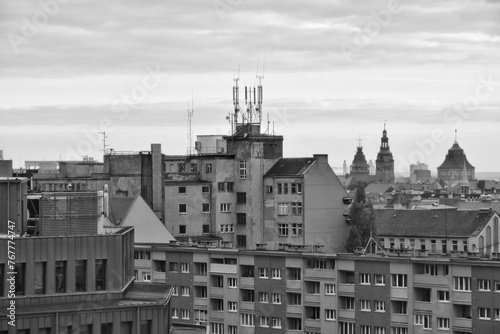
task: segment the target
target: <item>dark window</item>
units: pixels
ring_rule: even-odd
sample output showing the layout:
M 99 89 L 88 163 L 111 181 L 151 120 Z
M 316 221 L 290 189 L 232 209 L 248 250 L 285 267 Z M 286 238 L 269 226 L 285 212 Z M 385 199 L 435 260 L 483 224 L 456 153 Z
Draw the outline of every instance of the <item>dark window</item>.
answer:
M 106 261 L 101 259 L 96 259 L 95 265 L 96 283 L 96 290 L 105 290 L 106 286 Z
M 111 323 L 101 323 L 101 334 L 112 334 L 113 328 L 113 324 Z
M 233 192 L 234 190 L 234 182 L 227 182 L 227 191 L 229 192 Z
M 133 322 L 131 321 L 127 321 L 125 322 L 121 322 L 120 329 L 120 334 L 132 334 Z
M 246 193 L 244 192 L 237 192 L 237 203 L 240 204 L 246 204 Z
M 210 204 L 208 203 L 203 203 L 202 206 L 202 212 L 205 213 L 209 213 L 210 211 Z
M 240 225 L 246 225 L 246 217 L 247 219 L 246 213 L 237 213 L 237 224 Z
M 210 186 L 202 186 L 202 193 L 209 193 L 210 191 Z
M 191 163 L 191 167 L 190 171 L 193 173 L 197 173 L 198 171 L 198 165 L 195 163 Z
M 56 293 L 64 293 L 66 290 L 66 263 L 63 261 L 57 261 L 55 265 L 55 269 L 56 275 L 55 274 L 56 284 Z
M 185 234 L 186 232 L 186 225 L 179 225 L 179 234 Z
M 4 279 L 5 281 L 4 274 L 4 264 L 0 264 L 0 296 L 3 296 L 4 286 Z
M 212 172 L 213 166 L 212 168 L 212 163 L 206 163 L 205 166 L 205 173 L 207 174 L 211 174 Z
M 248 265 L 241 265 L 240 268 L 241 272 L 241 276 L 244 277 L 254 277 L 254 266 Z
M 84 260 L 76 260 L 75 263 L 75 275 L 76 291 L 78 292 L 82 292 L 86 291 L 86 261 Z
M 240 247 L 246 247 L 246 236 L 244 235 L 238 235 L 237 238 L 237 246 Z
M 187 213 L 187 208 L 186 204 L 179 204 L 179 214 L 182 214 Z
M 273 193 L 273 186 L 271 185 L 267 185 L 266 188 L 266 193 Z
M 203 225 L 202 226 L 202 233 L 206 234 L 210 233 L 210 228 L 209 224 L 205 224 Z
M 184 186 L 179 186 L 178 189 L 178 193 L 181 194 L 186 194 L 187 192 L 186 187 Z
M 150 320 L 142 320 L 140 324 L 140 334 L 151 334 L 151 329 L 152 321 Z
M 15 290 L 17 295 L 24 295 L 25 293 L 25 268 L 26 264 L 24 263 L 15 264 L 16 275 L 15 278 Z
M 233 192 L 234 190 L 234 182 L 219 182 L 218 185 L 218 191 L 221 192 Z
M 46 267 L 46 263 L 44 262 L 39 262 L 35 263 L 34 283 L 35 287 L 35 294 L 44 294 L 45 292 Z M 1 286 L 2 282 L 1 284 L 0 282 L 0 288 Z M 1 272 L 0 275 L 1 277 Z M 1 289 L 0 292 L 2 291 Z

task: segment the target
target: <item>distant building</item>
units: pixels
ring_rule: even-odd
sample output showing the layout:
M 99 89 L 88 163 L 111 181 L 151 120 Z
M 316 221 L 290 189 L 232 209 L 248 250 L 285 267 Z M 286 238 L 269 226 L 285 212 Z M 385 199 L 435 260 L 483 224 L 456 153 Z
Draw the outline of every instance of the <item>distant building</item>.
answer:
M 456 140 L 450 149 L 449 149 L 444 161 L 441 165 L 437 168 L 438 178 L 445 181 L 450 184 L 464 179 L 471 181 L 475 179 L 475 167 L 470 164 L 463 150 L 459 145 Z M 465 165 L 466 177 L 464 174 L 464 167 Z
M 383 135 L 381 138 L 381 142 L 380 149 L 377 155 L 376 162 L 376 175 L 384 175 L 386 182 L 394 182 L 395 176 L 394 165 L 394 161 L 392 153 L 389 146 L 389 140 L 387 136 L 387 132 L 385 128 L 385 123 L 384 126 Z
M 360 143 L 360 145 L 358 145 L 357 150 L 352 163 L 350 166 L 350 176 L 355 177 L 367 175 L 369 175 L 370 171 L 370 167 L 363 152 L 363 148 Z
M 420 181 L 423 181 L 431 179 L 431 172 L 428 168 L 428 165 L 423 163 L 418 162 L 417 164 L 411 164 L 410 167 L 410 182 L 412 183 L 416 183 Z

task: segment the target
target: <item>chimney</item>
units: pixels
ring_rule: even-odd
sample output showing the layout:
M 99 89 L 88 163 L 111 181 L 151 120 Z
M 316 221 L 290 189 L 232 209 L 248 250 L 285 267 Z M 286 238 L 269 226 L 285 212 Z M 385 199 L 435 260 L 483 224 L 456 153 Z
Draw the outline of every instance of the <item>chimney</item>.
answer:
M 328 154 L 314 154 L 313 156 L 315 160 L 319 163 L 323 163 L 328 164 Z

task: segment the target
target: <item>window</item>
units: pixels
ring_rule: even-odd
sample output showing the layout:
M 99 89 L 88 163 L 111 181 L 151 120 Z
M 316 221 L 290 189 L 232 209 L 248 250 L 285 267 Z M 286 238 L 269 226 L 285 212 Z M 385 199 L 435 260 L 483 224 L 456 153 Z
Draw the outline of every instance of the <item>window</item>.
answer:
M 179 214 L 186 214 L 187 212 L 187 205 L 185 204 L 179 204 Z
M 35 267 L 34 278 L 35 294 L 45 294 L 45 290 L 46 268 L 46 263 L 44 262 L 35 262 Z M 3 281 L 4 283 L 3 274 L 3 265 L 0 265 L 0 296 L 2 296 L 3 292 Z
M 496 308 L 495 310 L 494 308 L 494 318 L 497 322 L 498 321 L 500 320 L 500 309 Z
M 370 285 L 371 283 L 371 276 L 370 274 L 362 273 L 360 275 L 359 273 L 360 283 L 360 284 L 365 285 Z
M 344 284 L 355 284 L 355 275 L 353 271 L 339 271 L 340 276 L 340 282 Z
M 420 249 L 425 251 L 426 249 L 426 243 L 425 239 L 420 239 Z
M 211 279 L 212 285 L 210 286 L 215 287 L 221 288 L 225 285 L 223 283 L 224 281 L 224 277 L 221 275 L 211 275 Z
M 234 182 L 218 182 L 218 191 L 221 192 L 233 192 L 234 190 Z
M 246 204 L 246 193 L 244 192 L 237 192 L 237 204 Z
M 181 309 L 181 318 L 187 320 L 191 319 L 190 318 L 190 310 L 185 309 Z
M 240 289 L 241 299 L 241 301 L 246 302 L 254 302 L 254 298 L 255 294 L 254 295 L 254 290 L 242 289 Z
M 111 323 L 101 323 L 101 334 L 112 334 L 113 330 L 113 324 Z M 72 331 L 71 326 L 68 326 L 68 331 L 66 332 L 71 333 Z M 140 333 L 151 333 L 146 331 L 145 332 L 140 331 L 142 332 Z M 141 326 L 142 328 L 142 323 Z
M 287 300 L 289 305 L 301 305 L 301 294 L 299 293 L 287 293 Z
M 208 224 L 203 224 L 202 227 L 202 233 L 205 234 L 209 234 L 210 232 L 210 225 Z
M 443 330 L 449 330 L 450 326 L 450 322 L 449 318 L 439 318 L 438 316 L 437 321 L 437 325 L 438 329 Z
M 288 224 L 278 224 L 278 235 L 281 236 L 288 236 L 289 234 L 289 228 Z
M 98 259 L 96 259 L 95 262 L 95 280 L 96 290 L 105 290 L 106 286 L 105 281 L 106 283 L 106 260 Z
M 264 316 L 259 316 L 259 326 L 262 327 L 269 327 L 269 318 Z
M 371 311 L 371 301 L 367 300 L 360 300 L 360 310 L 363 311 Z
M 186 225 L 179 225 L 179 234 L 186 234 Z
M 438 290 L 437 293 L 438 297 L 438 301 L 443 302 L 449 302 L 449 291 L 444 291 Z
M 316 281 L 307 281 L 305 282 L 305 286 L 306 290 L 305 293 L 310 294 L 320 294 L 320 282 Z
M 242 265 L 240 266 L 241 276 L 244 277 L 254 277 L 254 266 L 246 265 Z
M 259 303 L 269 303 L 269 294 L 266 292 L 259 292 Z
M 391 326 L 391 334 L 408 334 L 408 328 L 404 327 L 393 326 L 392 328 Z
M 363 334 L 371 334 L 371 327 L 369 326 L 364 325 L 360 325 L 360 333 Z
M 220 207 L 220 211 L 224 213 L 228 213 L 231 212 L 231 204 L 229 203 L 221 203 Z
M 211 174 L 213 169 L 213 167 L 212 163 L 205 163 L 205 173 L 207 174 Z
M 272 297 L 271 300 L 273 304 L 281 304 L 282 302 L 282 298 L 281 294 L 277 293 L 273 293 L 271 297 Z
M 484 320 L 490 320 L 491 318 L 491 309 L 482 307 L 478 307 L 478 318 Z
M 281 318 L 273 317 L 271 319 L 271 324 L 272 328 L 281 328 L 282 326 L 282 320 Z
M 335 295 L 335 284 L 325 283 L 325 295 Z
M 339 323 L 340 327 L 340 334 L 355 334 L 355 323 L 343 322 L 341 322 Z
M 500 292 L 500 281 L 496 281 L 494 282 L 495 290 L 496 292 Z
M 287 270 L 287 280 L 301 280 L 301 268 L 292 267 L 288 267 Z
M 414 324 L 423 326 L 423 329 L 430 329 L 432 328 L 431 323 L 431 316 L 429 315 L 419 314 L 415 314 L 414 317 Z
M 221 233 L 233 233 L 234 231 L 234 225 L 232 224 L 222 224 L 220 229 Z
M 231 312 L 237 312 L 237 302 L 232 301 L 228 301 L 228 311 Z
M 190 287 L 186 286 L 181 286 L 181 295 L 184 296 L 190 296 Z
M 291 203 L 292 213 L 292 215 L 302 215 L 302 204 L 301 202 L 297 202 L 295 203 Z
M 66 262 L 64 261 L 56 261 L 55 268 L 56 276 L 55 274 L 56 285 L 55 283 L 56 289 L 56 293 L 62 293 L 66 292 Z M 16 290 L 17 294 L 24 294 L 24 287 L 22 286 L 18 287 L 21 289 L 18 289 L 17 277 L 23 277 L 24 275 L 24 266 L 18 268 L 19 264 L 16 265 L 16 272 L 17 270 L 18 274 L 16 277 Z M 23 273 L 21 274 L 23 275 L 19 275 L 19 272 Z M 22 293 L 19 292 L 22 291 Z
M 431 289 L 429 288 L 414 288 L 414 297 L 416 301 L 431 302 Z
M 325 309 L 325 320 L 330 321 L 335 321 L 336 319 L 336 310 L 332 309 Z
M 278 203 L 278 215 L 288 215 L 289 213 L 289 203 Z
M 177 262 L 170 262 L 169 265 L 169 271 L 172 272 L 178 272 L 179 267 L 179 263 Z
M 374 334 L 386 334 L 386 331 L 384 327 L 379 327 L 375 326 L 374 329 Z
M 287 328 L 290 330 L 294 330 L 301 331 L 302 329 L 302 319 L 300 318 L 287 318 Z
M 283 183 L 283 194 L 286 194 L 284 195 L 288 194 L 288 183 Z
M 240 322 L 241 326 L 246 326 L 253 327 L 254 325 L 254 316 L 253 314 L 241 313 L 240 316 Z
M 202 212 L 205 213 L 209 213 L 210 211 L 210 204 L 208 203 L 202 203 Z
M 246 225 L 247 220 L 247 216 L 246 213 L 239 213 L 235 214 L 237 215 L 237 224 L 240 225 Z
M 407 287 L 407 275 L 405 274 L 392 274 L 392 286 L 395 287 Z
M 149 272 L 143 272 L 142 275 L 142 281 L 145 282 L 151 282 L 151 273 Z
M 391 301 L 391 307 L 392 313 L 397 314 L 407 314 L 407 301 Z
M 468 241 L 464 240 L 463 243 L 463 250 L 464 252 L 468 252 Z
M 197 173 L 198 171 L 198 167 L 197 163 L 191 163 L 190 166 L 190 171 L 193 173 Z
M 262 278 L 268 278 L 268 268 L 259 268 L 259 277 Z
M 281 279 L 281 270 L 277 268 L 272 268 L 271 271 L 271 278 L 274 279 Z
M 228 334 L 238 334 L 238 326 L 232 325 L 228 325 Z
M 182 263 L 180 264 L 181 270 L 181 272 L 184 273 L 189 273 L 189 263 Z
M 458 251 L 458 240 L 452 240 L 452 250 L 454 251 Z
M 241 160 L 239 163 L 239 178 L 242 179 L 246 179 L 247 175 L 247 162 L 245 160 Z
M 211 302 L 211 308 L 213 311 L 217 311 L 222 312 L 224 309 L 224 300 L 222 299 L 216 299 L 214 298 L 210 300 Z
M 207 322 L 208 315 L 208 311 L 206 310 L 194 310 L 194 320 L 200 322 Z
M 178 296 L 179 292 L 178 294 L 178 286 L 174 285 L 173 287 L 172 285 L 172 295 L 177 296 Z
M 303 227 L 301 223 L 293 223 L 291 224 L 292 232 L 292 236 L 302 236 L 303 232 Z
M 431 275 L 433 276 L 437 276 L 438 272 L 437 267 L 437 265 L 433 264 L 423 264 L 423 274 Z
M 187 194 L 187 190 L 185 186 L 179 186 L 178 189 L 178 193 L 181 194 Z
M 477 280 L 478 286 L 478 290 L 481 291 L 489 291 L 491 290 L 490 285 L 490 280 L 483 279 L 479 279 Z
M 237 288 L 237 278 L 230 278 L 232 277 L 228 278 L 228 287 L 231 288 Z
M 454 290 L 459 291 L 470 291 L 470 278 L 468 277 L 454 277 Z
M 206 286 L 195 286 L 193 287 L 194 291 L 194 297 L 197 298 L 201 298 L 206 299 L 208 294 L 207 291 L 208 290 Z
M 305 309 L 305 318 L 310 319 L 316 320 L 320 320 L 321 309 L 318 307 L 306 306 Z
M 381 274 L 374 274 L 374 284 L 378 286 L 385 286 L 385 276 Z
M 277 194 L 282 194 L 282 190 L 283 188 L 282 183 L 277 183 Z
M 376 312 L 385 312 L 385 302 L 383 301 L 374 301 L 375 311 Z
M 214 334 L 224 334 L 224 323 L 211 323 L 210 330 L 212 331 L 209 333 Z
M 207 274 L 207 263 L 203 262 L 194 262 L 194 273 L 195 275 L 199 275 L 206 276 Z
M 178 319 L 178 309 L 176 308 L 172 308 L 172 318 L 177 319 Z
M 291 194 L 301 194 L 302 192 L 302 184 L 300 183 L 291 183 Z
M 355 301 L 354 297 L 349 297 L 341 296 L 339 302 L 340 300 L 340 309 L 349 310 L 354 310 L 355 308 Z
M 273 186 L 271 185 L 266 185 L 266 193 L 271 194 L 273 193 Z
M 76 260 L 75 263 L 75 287 L 77 292 L 82 292 L 86 291 L 86 261 L 84 260 Z

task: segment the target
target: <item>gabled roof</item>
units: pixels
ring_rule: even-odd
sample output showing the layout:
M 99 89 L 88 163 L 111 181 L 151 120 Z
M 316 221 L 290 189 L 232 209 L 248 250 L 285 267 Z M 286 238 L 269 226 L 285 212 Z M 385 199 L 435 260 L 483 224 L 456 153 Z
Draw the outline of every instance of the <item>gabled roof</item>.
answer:
M 394 186 L 392 184 L 384 183 L 369 183 L 365 189 L 365 193 L 368 194 L 383 194 L 388 192 L 392 192 L 394 190 Z
M 441 210 L 376 210 L 376 221 L 377 235 L 382 236 L 430 237 L 438 237 L 442 238 L 449 237 L 463 237 L 467 238 L 478 234 L 495 213 L 494 211 L 484 213 L 477 211 L 460 211 L 447 209 Z
M 460 210 L 478 210 L 482 208 L 490 208 L 500 214 L 500 202 L 498 201 L 484 201 L 486 202 L 478 201 L 471 202 L 463 201 L 458 201 L 455 206 L 457 206 L 459 211 Z
M 140 195 L 138 195 L 134 198 L 118 197 L 110 197 L 110 214 L 112 211 L 114 220 L 110 220 L 116 225 L 123 226 L 134 226 L 135 244 L 167 244 L 175 240 L 175 239 Z M 132 201 L 130 204 L 130 198 Z
M 295 176 L 293 175 L 299 176 L 303 174 L 309 166 L 311 166 L 315 159 L 311 157 L 312 158 L 280 158 L 270 169 L 265 176 Z

